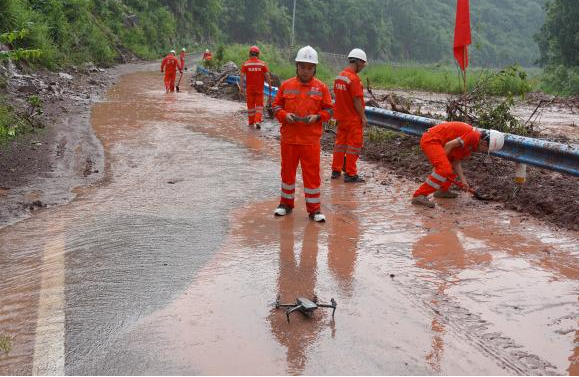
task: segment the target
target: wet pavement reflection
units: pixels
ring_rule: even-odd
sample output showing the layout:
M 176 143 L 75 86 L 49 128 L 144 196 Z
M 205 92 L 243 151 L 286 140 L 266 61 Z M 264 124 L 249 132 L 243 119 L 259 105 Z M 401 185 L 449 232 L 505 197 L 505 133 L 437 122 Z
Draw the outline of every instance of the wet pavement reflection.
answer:
M 407 202 L 416 182 L 407 182 L 362 162 L 361 170 L 369 174 L 368 184 L 353 186 L 329 179 L 330 156 L 323 156 L 322 208 L 328 220 L 324 225 L 308 220 L 300 187 L 295 211 L 286 218 L 273 218 L 280 191 L 277 125 L 267 122 L 261 132 L 247 128 L 241 104 L 207 98 L 191 91 L 164 95 L 160 76 L 150 71 L 125 76 L 92 111 L 92 124 L 106 151 L 106 178 L 96 186 L 78 190 L 79 196 L 69 205 L 48 209 L 25 221 L 0 230 L 0 335 L 10 336 L 12 351 L 0 355 L 0 374 L 512 374 L 577 374 L 579 370 L 579 237 L 463 196 L 455 201 L 439 200 L 436 210 L 417 208 Z M 273 306 L 278 293 L 285 302 L 316 295 L 323 303 L 335 298 L 339 305 L 333 321 L 330 310 L 318 309 L 311 319 L 294 312 L 288 324 L 284 311 Z

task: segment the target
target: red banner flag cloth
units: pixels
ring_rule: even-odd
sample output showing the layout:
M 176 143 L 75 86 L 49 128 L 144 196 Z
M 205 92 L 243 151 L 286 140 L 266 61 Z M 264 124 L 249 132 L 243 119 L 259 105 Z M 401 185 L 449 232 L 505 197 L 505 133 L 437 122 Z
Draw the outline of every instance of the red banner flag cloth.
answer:
M 463 71 L 468 67 L 468 47 L 471 43 L 470 15 L 469 8 L 469 0 L 457 0 L 457 6 L 456 19 L 453 50 L 454 48 L 454 56 L 457 62 Z

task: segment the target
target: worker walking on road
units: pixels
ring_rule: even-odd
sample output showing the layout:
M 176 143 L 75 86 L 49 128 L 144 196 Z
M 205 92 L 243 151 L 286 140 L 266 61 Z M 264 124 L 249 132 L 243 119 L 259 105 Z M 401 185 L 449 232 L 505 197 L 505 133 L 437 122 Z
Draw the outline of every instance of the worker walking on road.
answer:
M 242 66 L 240 76 L 240 82 L 245 93 L 248 112 L 249 126 L 255 125 L 255 128 L 260 129 L 262 120 L 264 105 L 264 82 L 271 86 L 271 80 L 267 64 L 259 59 L 260 49 L 256 46 L 251 46 L 249 52 L 249 59 Z
M 179 56 L 181 68 L 182 70 L 186 70 L 185 63 L 185 55 L 186 49 L 184 48 L 182 48 L 180 54 L 180 58 Z
M 317 52 L 309 45 L 299 50 L 295 59 L 297 76 L 284 81 L 278 91 L 273 104 L 274 115 L 281 123 L 281 194 L 280 203 L 274 213 L 277 216 L 285 216 L 292 212 L 294 207 L 297 167 L 301 163 L 306 206 L 310 219 L 319 222 L 325 222 L 325 216 L 321 213 L 320 188 L 321 183 L 320 172 L 320 154 L 321 148 L 320 141 L 323 131 L 322 122 L 326 122 L 332 117 L 332 99 L 326 85 L 315 77 L 318 60 Z
M 179 70 L 180 73 L 182 73 L 182 68 L 179 61 L 176 56 L 175 50 L 171 50 L 169 54 L 162 60 L 161 67 L 161 73 L 165 72 L 164 80 L 166 91 L 165 93 L 174 92 L 175 88 L 176 71 Z
M 504 144 L 504 134 L 494 130 L 478 130 L 468 124 L 460 122 L 446 122 L 432 127 L 423 134 L 420 143 L 422 150 L 434 167 L 433 171 L 426 181 L 414 194 L 411 203 L 415 205 L 423 205 L 434 209 L 435 204 L 428 199 L 428 195 L 434 193 L 435 198 L 456 198 L 458 194 L 449 190 L 452 183 L 458 177 L 464 190 L 468 190 L 469 186 L 463 171 L 461 160 L 470 156 L 472 152 L 478 151 L 483 152 L 492 152 L 500 150 Z
M 365 106 L 362 82 L 357 74 L 363 70 L 367 63 L 366 53 L 362 49 L 355 48 L 348 55 L 349 64 L 336 78 L 334 82 L 335 106 L 334 118 L 338 123 L 333 158 L 331 179 L 336 179 L 340 177 L 341 171 L 345 170 L 344 182 L 365 182 L 357 173 L 357 163 L 363 144 L 363 129 L 367 124 L 365 113 Z

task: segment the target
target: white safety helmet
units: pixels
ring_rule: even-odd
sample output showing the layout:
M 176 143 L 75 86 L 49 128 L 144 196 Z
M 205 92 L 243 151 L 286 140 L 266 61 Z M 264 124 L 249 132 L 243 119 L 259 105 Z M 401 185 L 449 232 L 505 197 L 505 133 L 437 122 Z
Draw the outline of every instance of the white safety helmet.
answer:
M 481 138 L 487 142 L 489 146 L 488 153 L 494 152 L 498 151 L 502 149 L 504 145 L 504 133 L 494 130 L 490 130 L 480 129 L 481 134 Z
M 206 48 L 205 53 L 209 53 L 210 52 L 208 48 L 207 50 Z
M 318 64 L 318 55 L 315 49 L 310 46 L 305 46 L 298 51 L 295 60 L 297 62 L 302 62 L 307 63 Z
M 175 50 L 171 50 L 170 52 L 171 54 L 175 54 L 176 53 Z
M 353 58 L 361 60 L 365 62 L 367 62 L 367 57 L 366 53 L 362 50 L 358 48 L 355 48 L 349 53 L 348 58 L 348 59 Z
M 489 143 L 489 152 L 494 152 L 498 151 L 502 149 L 504 145 L 504 134 L 501 132 L 494 130 L 490 130 Z
M 182 48 L 181 51 L 185 52 L 187 50 L 184 48 Z

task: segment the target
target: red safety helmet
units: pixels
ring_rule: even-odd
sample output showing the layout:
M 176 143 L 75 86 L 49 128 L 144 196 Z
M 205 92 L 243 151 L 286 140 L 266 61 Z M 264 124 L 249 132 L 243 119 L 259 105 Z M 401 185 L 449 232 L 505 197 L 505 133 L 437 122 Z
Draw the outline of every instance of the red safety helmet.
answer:
M 259 47 L 254 45 L 250 47 L 249 52 L 252 53 L 252 52 L 255 53 L 259 54 L 260 52 L 260 51 Z

